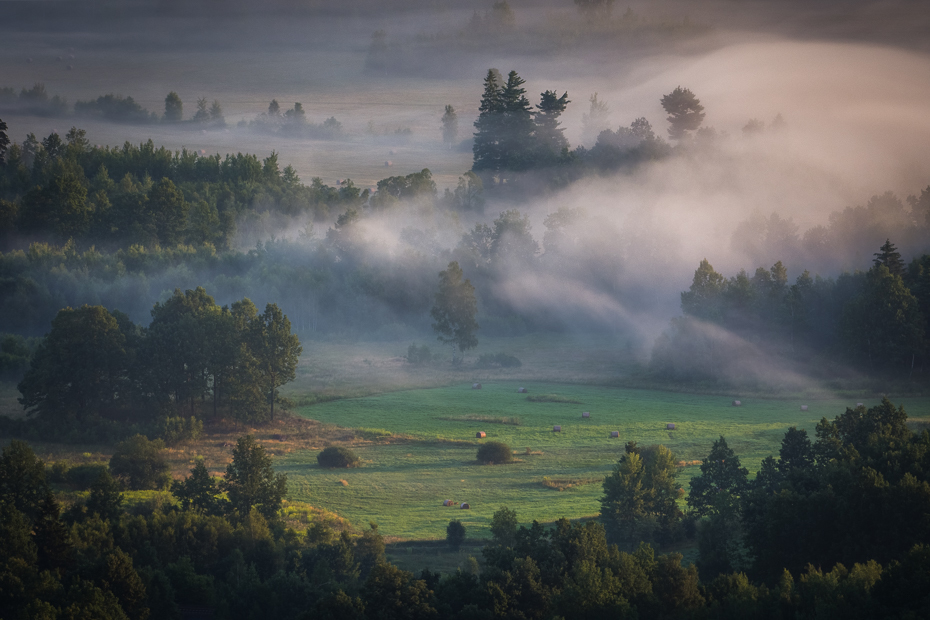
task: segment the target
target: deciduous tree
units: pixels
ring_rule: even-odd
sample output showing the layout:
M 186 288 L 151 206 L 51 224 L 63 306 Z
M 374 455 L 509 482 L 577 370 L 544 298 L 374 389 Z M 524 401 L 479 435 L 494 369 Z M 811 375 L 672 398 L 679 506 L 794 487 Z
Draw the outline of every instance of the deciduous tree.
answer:
M 457 262 L 452 261 L 439 275 L 440 281 L 434 304 L 430 312 L 434 322 L 431 327 L 440 335 L 436 338 L 441 342 L 452 345 L 452 362 L 456 362 L 456 349 L 462 353 L 478 345 L 476 334 L 479 326 L 475 318 L 477 311 L 477 304 L 474 287 L 467 278 L 463 280 L 463 273 Z

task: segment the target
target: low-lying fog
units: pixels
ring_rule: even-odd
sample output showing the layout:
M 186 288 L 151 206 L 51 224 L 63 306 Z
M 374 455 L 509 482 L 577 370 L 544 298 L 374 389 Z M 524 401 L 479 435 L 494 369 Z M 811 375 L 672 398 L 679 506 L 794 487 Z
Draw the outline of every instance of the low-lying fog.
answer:
M 630 5 L 648 23 L 686 24 L 673 34 L 627 35 L 546 50 L 524 44 L 469 47 L 456 38 L 474 10 L 488 11 L 491 3 L 474 3 L 463 9 L 430 11 L 416 5 L 394 16 L 385 10 L 370 18 L 365 11 L 219 19 L 152 14 L 150 22 L 126 21 L 124 31 L 88 28 L 85 33 L 36 28 L 11 31 L 0 47 L 0 86 L 27 87 L 38 82 L 72 102 L 112 92 L 131 96 L 146 109 L 161 114 L 168 91 L 180 93 L 188 119 L 199 96 L 222 103 L 226 130 L 178 131 L 163 125 L 121 125 L 87 120 L 4 115 L 12 139 L 65 131 L 73 124 L 86 128 L 91 144 L 153 141 L 173 149 L 184 147 L 207 152 L 278 152 L 281 165 L 292 164 L 305 183 L 317 175 L 330 184 L 350 176 L 362 187 L 373 187 L 379 178 L 431 168 L 442 192 L 471 167 L 470 145 L 450 150 L 442 145 L 439 124 L 446 103 L 458 110 L 461 140 L 470 137 L 487 67 L 520 73 L 533 104 L 543 90 L 567 91 L 572 102 L 562 120 L 571 147 L 593 144 L 583 138 L 582 121 L 593 93 L 610 106 L 609 127 L 615 129 L 643 116 L 665 138 L 667 125 L 659 99 L 679 85 L 696 93 L 706 110 L 705 124 L 720 134 L 713 149 L 644 166 L 634 173 L 586 179 L 544 199 L 489 201 L 483 215 L 437 233 L 447 249 L 455 246 L 464 231 L 478 221 L 490 223 L 504 209 L 517 208 L 531 217 L 534 235 L 542 245 L 545 217 L 560 208 L 582 208 L 584 217 L 576 230 L 579 252 L 602 258 L 607 280 L 613 264 L 623 264 L 623 279 L 601 289 L 575 284 L 570 274 L 524 277 L 518 272 L 501 287 L 516 305 L 583 307 L 588 316 L 639 322 L 654 335 L 678 309 L 678 293 L 687 288 L 698 262 L 705 257 L 723 274 L 758 267 L 731 243 L 735 228 L 754 213 L 792 218 L 801 231 L 827 222 L 828 214 L 890 190 L 903 200 L 930 184 L 930 55 L 914 28 L 928 19 L 907 3 L 854 3 L 846 14 L 839 3 L 822 3 L 806 14 L 800 5 L 774 2 L 711 4 Z M 264 113 L 272 97 L 285 109 L 301 101 L 311 123 L 335 116 L 346 130 L 339 140 L 316 140 L 258 133 L 236 125 Z M 576 19 L 571 2 L 540 4 L 514 1 L 516 28 Z M 384 69 L 366 68 L 372 32 L 382 28 L 401 61 Z M 393 215 L 371 221 L 367 234 L 384 238 L 388 254 L 410 219 Z M 445 73 L 437 59 L 420 58 L 422 72 L 402 64 L 412 50 L 433 51 L 449 66 Z M 867 269 L 873 248 L 864 248 L 862 262 L 840 264 L 843 269 Z M 742 131 L 751 118 L 764 122 L 766 130 L 749 136 Z M 783 256 L 792 282 L 802 268 L 792 256 Z M 779 131 L 771 126 L 778 114 L 785 122 Z M 397 138 L 397 129 L 410 129 L 409 138 Z

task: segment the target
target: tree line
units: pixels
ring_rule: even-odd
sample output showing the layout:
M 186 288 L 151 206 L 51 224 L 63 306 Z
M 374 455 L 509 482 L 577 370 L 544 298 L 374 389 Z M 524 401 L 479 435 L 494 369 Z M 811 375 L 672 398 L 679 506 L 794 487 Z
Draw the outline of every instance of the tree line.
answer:
M 654 372 L 675 379 L 712 379 L 721 376 L 720 369 L 740 363 L 739 349 L 744 345 L 727 341 L 726 337 L 707 329 L 708 324 L 723 327 L 731 334 L 747 339 L 763 336 L 783 343 L 789 355 L 810 355 L 810 350 L 831 355 L 845 362 L 877 373 L 912 375 L 915 369 L 925 369 L 929 353 L 927 336 L 930 332 L 930 255 L 925 254 L 906 265 L 894 244 L 888 239 L 874 255 L 870 270 L 841 274 L 837 279 L 816 277 L 805 271 L 790 285 L 786 268 L 780 261 L 768 269 L 759 267 L 751 277 L 744 269 L 729 279 L 717 272 L 706 259 L 701 261 L 688 291 L 681 292 L 681 306 L 684 317 L 673 319 L 670 329 L 656 342 L 651 363 Z
M 48 437 L 125 435 L 128 429 L 165 425 L 165 419 L 227 416 L 252 423 L 274 419 L 279 387 L 293 380 L 302 349 L 297 336 L 291 333 L 290 321 L 275 304 L 268 304 L 261 314 L 248 298 L 220 308 L 203 288 L 176 292 L 151 310 L 151 322 L 146 328 L 135 324 L 123 313 L 96 306 L 63 309 L 57 314 L 46 337 L 38 345 L 19 387 L 23 407 L 36 420 L 32 432 L 26 422 L 6 421 L 9 425 Z
M 59 467 L 47 468 L 26 443 L 14 441 L 0 455 L 0 541 L 6 561 L 0 568 L 0 605 L 13 618 L 173 618 L 193 606 L 210 609 L 216 618 L 425 618 L 673 618 L 921 618 L 930 608 L 930 549 L 926 546 L 930 495 L 926 464 L 930 449 L 930 432 L 909 430 L 905 411 L 886 400 L 872 408 L 858 407 L 817 425 L 815 442 L 802 430 L 788 429 L 777 457 L 768 457 L 753 480 L 723 436 L 715 442 L 691 484 L 686 515 L 679 509 L 675 457 L 663 446 L 638 447 L 631 442 L 605 483 L 599 520 L 520 525 L 517 513 L 502 506 L 493 515 L 480 563 L 470 559 L 459 570 L 442 575 L 425 569 L 417 575 L 389 564 L 377 525 L 358 533 L 314 516 L 300 531 L 291 528 L 292 509 L 283 503 L 285 479 L 274 472 L 270 458 L 252 437 L 240 438 L 222 480 L 213 479 L 202 461 L 170 488 L 178 501 L 126 507 L 118 478 L 104 470 L 91 486 L 85 500 L 62 506 L 57 498 Z M 674 541 L 695 535 L 699 552 L 697 564 L 683 565 L 680 553 L 658 554 L 643 539 Z M 127 443 L 114 454 L 109 470 L 117 470 L 123 456 L 140 452 Z M 459 545 L 465 532 L 449 523 L 448 542 Z

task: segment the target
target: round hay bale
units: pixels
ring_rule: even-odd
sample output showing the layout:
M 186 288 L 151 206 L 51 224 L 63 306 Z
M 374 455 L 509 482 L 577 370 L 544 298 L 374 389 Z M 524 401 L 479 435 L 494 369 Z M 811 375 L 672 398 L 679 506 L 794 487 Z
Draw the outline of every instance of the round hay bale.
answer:
M 610 437 L 613 438 L 619 438 L 620 434 L 619 435 L 619 431 L 611 431 L 610 433 Z
M 675 423 L 667 423 L 666 425 L 666 429 L 669 430 L 675 430 L 676 428 L 676 427 Z
M 561 432 L 561 425 L 554 425 L 553 428 L 553 432 Z
M 733 400 L 732 403 L 733 406 L 741 406 L 741 401 L 737 400 Z
M 482 431 L 478 431 L 476 434 L 476 438 L 485 438 L 486 436 L 486 432 Z
M 470 505 L 466 502 L 462 502 L 460 506 L 461 509 L 470 509 Z
M 387 167 L 392 167 L 393 164 L 392 161 L 388 160 L 384 162 L 384 166 Z
M 516 391 L 519 393 L 527 393 L 527 392 L 526 388 L 522 387 L 521 387 Z
M 858 407 L 862 407 L 865 405 L 861 402 L 857 402 L 856 405 L 857 409 Z
M 473 383 L 472 388 L 473 389 L 482 389 L 482 385 L 479 383 Z
M 447 499 L 443 501 L 443 506 L 451 506 L 455 504 L 454 500 L 448 499 Z
M 586 411 L 584 412 L 582 412 L 582 418 L 590 418 L 590 413 Z
M 801 411 L 808 411 L 808 406 L 806 405 L 801 405 L 800 408 Z

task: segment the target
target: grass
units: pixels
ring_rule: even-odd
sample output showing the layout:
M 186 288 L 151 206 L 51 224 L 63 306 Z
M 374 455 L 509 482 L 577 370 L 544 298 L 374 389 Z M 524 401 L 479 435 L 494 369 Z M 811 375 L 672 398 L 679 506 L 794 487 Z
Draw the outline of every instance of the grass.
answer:
M 517 426 L 521 424 L 520 418 L 512 416 L 493 416 L 477 414 L 468 414 L 460 416 L 451 416 L 440 419 L 447 421 L 465 421 L 480 422 L 492 424 L 499 424 Z
M 530 402 L 538 403 L 542 402 L 553 403 L 582 404 L 582 402 L 568 397 L 556 394 L 543 394 L 539 395 L 533 395 L 527 396 L 526 400 Z
M 359 442 L 352 448 L 363 460 L 362 468 L 334 473 L 318 468 L 314 453 L 293 450 L 275 461 L 277 469 L 287 472 L 293 499 L 327 507 L 354 523 L 378 522 L 383 534 L 402 539 L 442 539 L 449 519 L 461 519 L 474 539 L 487 538 L 489 519 L 501 505 L 516 511 L 522 523 L 597 515 L 602 481 L 622 454 L 625 441 L 668 445 L 681 463 L 679 481 L 685 489 L 714 440 L 723 435 L 752 473 L 766 456 L 775 454 L 789 425 L 810 431 L 822 417 L 833 418 L 857 401 L 839 398 L 816 400 L 750 398 L 743 395 L 699 395 L 638 389 L 528 382 L 519 383 L 536 393 L 556 393 L 581 402 L 592 417 L 583 420 L 580 407 L 572 403 L 533 403 L 517 392 L 515 381 L 483 381 L 483 390 L 472 390 L 470 381 L 445 387 L 386 393 L 363 398 L 337 400 L 298 409 L 298 413 L 326 425 L 382 429 L 391 435 L 379 441 Z M 497 440 L 519 448 L 520 461 L 504 465 L 480 465 L 475 461 L 480 429 L 487 433 L 487 440 Z M 917 423 L 930 416 L 929 397 L 897 398 Z M 481 418 L 520 417 L 521 425 L 491 425 Z M 470 502 L 470 511 L 442 507 L 443 499 Z M 868 406 L 878 404 L 879 398 L 858 398 Z M 677 430 L 668 432 L 664 425 L 674 421 Z M 609 438 L 611 430 L 620 431 L 620 439 Z M 742 407 L 732 407 L 734 397 L 743 401 Z M 552 433 L 555 424 L 562 425 L 562 433 Z M 809 411 L 800 412 L 800 404 L 809 404 Z M 547 477 L 553 485 L 539 483 Z

